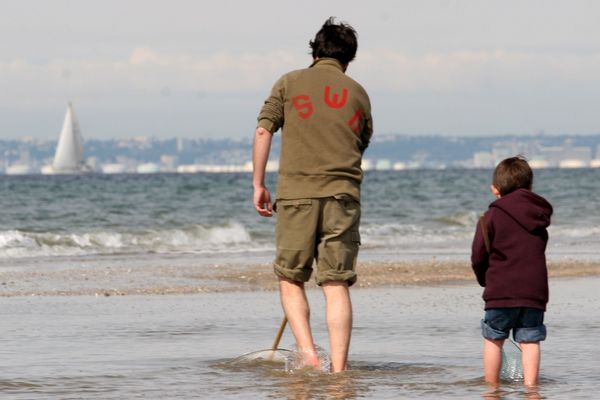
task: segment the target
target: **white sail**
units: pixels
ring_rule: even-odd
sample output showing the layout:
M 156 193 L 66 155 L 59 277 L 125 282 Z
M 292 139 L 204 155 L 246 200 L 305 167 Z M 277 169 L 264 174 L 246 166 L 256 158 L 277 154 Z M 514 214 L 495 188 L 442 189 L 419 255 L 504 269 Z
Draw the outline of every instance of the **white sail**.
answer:
M 75 117 L 74 111 L 71 103 L 69 103 L 67 109 L 61 133 L 59 139 L 52 167 L 55 173 L 74 173 L 83 172 L 85 168 L 83 154 L 83 144 L 79 126 Z

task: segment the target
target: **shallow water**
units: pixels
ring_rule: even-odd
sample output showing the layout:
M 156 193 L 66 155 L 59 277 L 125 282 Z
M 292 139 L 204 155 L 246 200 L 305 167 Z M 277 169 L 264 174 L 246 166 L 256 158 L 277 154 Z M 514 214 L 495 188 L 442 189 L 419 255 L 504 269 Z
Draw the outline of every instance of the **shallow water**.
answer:
M 0 398 L 5 399 L 189 399 L 200 398 L 223 399 L 273 398 L 297 399 L 378 398 L 478 398 L 488 393 L 481 379 L 481 339 L 478 327 L 482 312 L 481 289 L 473 285 L 427 286 L 352 290 L 355 320 L 350 357 L 352 371 L 337 375 L 298 371 L 288 374 L 281 364 L 231 364 L 232 360 L 245 353 L 269 348 L 282 319 L 277 292 L 215 293 L 173 296 L 47 297 L 22 297 L 0 298 L 1 341 L 0 348 Z M 551 280 L 551 300 L 547 314 L 548 340 L 542 345 L 542 371 L 540 388 L 534 393 L 525 391 L 520 383 L 506 383 L 490 397 L 508 399 L 534 398 L 571 399 L 595 398 L 599 387 L 600 354 L 594 339 L 600 334 L 598 303 L 600 278 Z M 316 342 L 328 348 L 321 292 L 309 291 Z M 283 347 L 289 348 L 293 341 L 288 328 L 282 340 Z

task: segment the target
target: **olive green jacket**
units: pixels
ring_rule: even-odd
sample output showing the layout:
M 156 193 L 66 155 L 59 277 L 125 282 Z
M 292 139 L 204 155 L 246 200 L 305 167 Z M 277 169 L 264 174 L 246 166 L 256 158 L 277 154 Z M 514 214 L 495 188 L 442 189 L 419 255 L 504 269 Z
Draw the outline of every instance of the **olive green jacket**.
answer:
M 258 117 L 258 125 L 273 133 L 282 128 L 282 138 L 276 199 L 321 198 L 345 193 L 360 201 L 360 186 L 363 174 L 361 167 L 362 154 L 368 145 L 372 134 L 372 121 L 369 97 L 361 85 L 346 75 L 340 63 L 333 58 L 323 58 L 315 61 L 309 68 L 293 71 L 282 76 L 275 84 L 270 95 L 265 102 Z

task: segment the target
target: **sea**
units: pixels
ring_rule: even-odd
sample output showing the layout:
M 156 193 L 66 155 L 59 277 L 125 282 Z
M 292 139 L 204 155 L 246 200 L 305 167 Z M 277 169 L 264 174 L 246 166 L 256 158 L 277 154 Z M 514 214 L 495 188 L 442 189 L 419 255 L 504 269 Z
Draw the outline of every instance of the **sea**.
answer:
M 482 315 L 481 288 L 474 282 L 420 284 L 352 290 L 354 321 L 349 372 L 337 375 L 291 368 L 283 363 L 238 361 L 243 354 L 270 349 L 283 315 L 276 290 L 237 291 L 231 290 L 191 294 L 96 295 L 31 293 L 3 297 L 4 290 L 26 275 L 32 288 L 55 268 L 67 271 L 60 277 L 68 287 L 71 274 L 93 269 L 109 276 L 113 264 L 140 272 L 148 264 L 148 281 L 157 265 L 181 266 L 198 272 L 216 265 L 239 274 L 239 266 L 269 263 L 274 258 L 274 218 L 260 218 L 253 208 L 250 174 L 159 174 L 149 175 L 0 176 L 0 399 L 471 399 L 594 399 L 599 390 L 600 352 L 595 339 L 600 333 L 600 278 L 590 276 L 550 279 L 550 302 L 546 319 L 548 338 L 542 345 L 542 367 L 539 387 L 526 388 L 517 380 L 504 380 L 498 389 L 485 386 L 482 377 L 480 322 Z M 479 216 L 494 199 L 490 192 L 491 170 L 366 171 L 362 196 L 361 250 L 358 260 L 379 261 L 443 260 L 468 262 L 474 230 Z M 599 169 L 546 169 L 535 171 L 534 189 L 554 206 L 548 251 L 549 260 L 599 261 L 600 235 Z M 322 292 L 312 288 L 306 293 L 312 306 L 311 319 L 316 343 L 326 351 L 328 343 Z M 293 349 L 293 338 L 287 327 L 279 347 Z M 267 185 L 275 193 L 277 175 L 267 175 Z
M 197 255 L 210 262 L 217 260 L 272 260 L 274 248 L 274 218 L 262 218 L 253 210 L 251 178 L 249 174 L 151 174 L 143 175 L 17 176 L 0 176 L 0 267 L 28 260 L 37 264 L 60 257 L 133 256 L 137 258 L 183 255 Z M 366 171 L 362 188 L 361 259 L 420 259 L 433 257 L 463 259 L 468 257 L 477 219 L 494 199 L 490 192 L 491 170 L 454 170 Z M 599 169 L 543 169 L 535 172 L 534 191 L 546 198 L 554 207 L 547 255 L 552 259 L 571 258 L 598 259 L 600 240 L 600 200 L 598 195 Z M 274 195 L 276 188 L 276 175 L 268 175 L 267 184 Z

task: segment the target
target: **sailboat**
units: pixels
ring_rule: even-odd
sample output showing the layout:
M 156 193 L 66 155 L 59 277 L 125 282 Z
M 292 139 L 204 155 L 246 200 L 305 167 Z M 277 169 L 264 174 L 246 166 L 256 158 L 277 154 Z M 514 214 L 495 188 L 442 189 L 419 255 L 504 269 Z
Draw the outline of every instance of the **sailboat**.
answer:
M 43 174 L 79 174 L 92 172 L 92 169 L 84 163 L 83 142 L 79 126 L 76 119 L 72 104 L 69 101 L 66 113 L 52 165 L 45 166 L 41 169 Z

